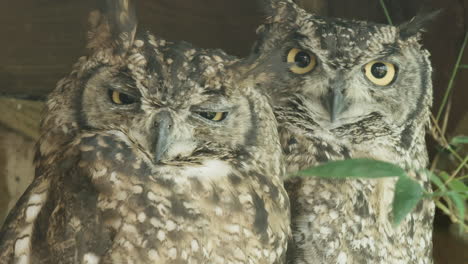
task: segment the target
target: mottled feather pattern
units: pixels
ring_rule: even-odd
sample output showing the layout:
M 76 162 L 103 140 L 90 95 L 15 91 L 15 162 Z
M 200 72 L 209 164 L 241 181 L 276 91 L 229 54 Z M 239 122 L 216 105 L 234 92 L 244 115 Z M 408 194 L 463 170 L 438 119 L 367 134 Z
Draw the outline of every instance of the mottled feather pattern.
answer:
M 290 0 L 261 0 L 269 16 L 258 30 L 259 39 L 248 59 L 236 59 L 219 50 L 202 50 L 184 42 L 172 43 L 137 28 L 135 9 L 130 0 L 103 0 L 101 9 L 90 14 L 89 55 L 79 59 L 69 76 L 60 81 L 47 102 L 47 110 L 41 124 L 41 137 L 36 158 L 36 178 L 12 211 L 0 232 L 0 263 L 308 263 L 407 263 L 432 264 L 432 226 L 434 203 L 424 200 L 397 228 L 391 225 L 391 204 L 396 179 L 361 180 L 330 180 L 311 178 L 284 178 L 303 169 L 335 160 L 354 158 L 370 158 L 394 163 L 404 168 L 411 177 L 430 189 L 429 176 L 420 171 L 429 163 L 424 139 L 432 98 L 431 69 L 428 52 L 420 45 L 422 27 L 428 17 L 419 17 L 400 26 L 381 25 L 368 22 L 322 17 L 307 13 Z M 372 84 L 365 76 L 365 65 L 373 61 L 384 61 L 396 66 L 396 79 L 384 87 Z M 317 64 L 309 73 L 299 74 L 292 72 L 293 63 L 285 60 L 293 47 L 315 57 Z M 342 103 L 341 108 L 332 108 L 336 102 Z
M 435 207 L 431 201 L 423 201 L 413 213 L 399 226 L 395 228 L 391 226 L 391 204 L 393 197 L 395 179 L 369 180 L 331 180 L 307 178 L 293 178 L 286 181 L 285 185 L 291 200 L 291 211 L 293 234 L 295 243 L 290 246 L 289 263 L 327 263 L 331 261 L 342 263 L 431 263 L 432 235 L 432 221 Z M 380 126 L 375 128 L 375 135 L 381 135 L 354 143 L 356 134 L 345 134 L 340 131 L 339 137 L 335 138 L 320 127 L 312 125 L 304 129 L 304 118 L 297 120 L 297 115 L 279 118 L 280 136 L 286 157 L 287 167 L 290 173 L 332 160 L 352 158 L 373 158 L 395 163 L 409 170 L 411 176 L 418 180 L 426 189 L 430 190 L 428 176 L 415 169 L 425 167 L 424 159 L 411 156 L 402 148 L 397 146 L 390 130 L 385 134 Z M 278 116 L 288 112 L 281 108 L 276 110 Z M 357 123 L 352 130 L 357 128 L 364 123 Z M 405 164 L 411 164 L 419 167 L 409 167 Z M 416 155 L 424 155 L 424 150 Z M 294 120 L 299 125 L 293 126 Z
M 285 54 L 276 64 L 282 64 L 293 47 L 316 59 L 316 67 L 304 74 L 296 74 L 292 69 L 294 62 L 290 63 L 290 68 L 267 68 L 264 85 L 268 87 L 279 125 L 280 139 L 285 156 L 288 174 L 330 161 L 353 158 L 370 158 L 394 163 L 404 168 L 410 175 L 430 190 L 429 176 L 422 172 L 428 161 L 424 137 L 432 102 L 431 66 L 428 52 L 419 44 L 424 18 L 418 18 L 400 27 L 376 24 L 370 22 L 321 17 L 307 12 L 289 0 L 264 0 L 269 16 L 257 31 L 259 36 L 249 60 L 261 65 L 270 54 Z M 284 182 L 291 200 L 293 241 L 288 247 L 288 263 L 432 263 L 432 221 L 434 214 L 434 203 L 425 200 L 397 227 L 391 227 L 391 205 L 396 179 L 362 180 L 330 180 L 310 178 L 292 178 Z M 366 78 L 365 65 L 374 61 L 384 61 L 396 66 L 395 80 L 383 86 L 376 85 Z
M 129 0 L 107 1 L 101 11 L 92 13 L 88 56 L 80 58 L 68 77 L 62 80 L 48 99 L 46 113 L 41 124 L 41 135 L 36 160 L 36 178 L 10 214 L 0 234 L 0 263 L 285 263 L 287 242 L 291 238 L 289 200 L 283 185 L 285 170 L 275 117 L 268 98 L 255 88 L 255 82 L 249 71 L 252 67 L 218 50 L 202 50 L 184 42 L 173 43 L 136 29 L 134 10 Z

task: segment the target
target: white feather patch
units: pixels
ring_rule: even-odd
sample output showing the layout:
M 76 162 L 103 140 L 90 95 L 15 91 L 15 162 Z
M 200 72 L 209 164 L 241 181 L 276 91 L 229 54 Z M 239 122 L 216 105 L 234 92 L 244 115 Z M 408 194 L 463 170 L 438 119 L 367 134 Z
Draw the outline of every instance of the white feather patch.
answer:
M 29 205 L 26 210 L 26 222 L 31 223 L 35 220 L 40 211 L 42 207 L 42 204 L 38 205 Z
M 44 202 L 46 195 L 47 194 L 43 193 L 41 194 L 32 194 L 29 199 L 28 202 L 30 204 L 36 204 Z
M 28 255 L 30 250 L 30 236 L 26 236 L 26 237 L 21 238 L 16 241 L 15 244 L 14 251 L 15 249 L 15 256 L 18 256 L 16 257 L 23 255 L 23 254 Z
M 231 166 L 227 163 L 223 161 L 217 160 L 210 160 L 203 162 L 202 166 L 196 166 L 188 167 L 182 171 L 182 176 L 187 177 L 211 178 L 215 178 L 227 177 L 232 170 Z
M 29 256 L 23 255 L 19 257 L 18 256 L 16 263 L 14 264 L 27 264 L 31 263 L 29 261 Z
M 83 263 L 86 264 L 98 264 L 100 260 L 100 259 L 96 254 L 92 253 L 86 253 L 83 257 Z

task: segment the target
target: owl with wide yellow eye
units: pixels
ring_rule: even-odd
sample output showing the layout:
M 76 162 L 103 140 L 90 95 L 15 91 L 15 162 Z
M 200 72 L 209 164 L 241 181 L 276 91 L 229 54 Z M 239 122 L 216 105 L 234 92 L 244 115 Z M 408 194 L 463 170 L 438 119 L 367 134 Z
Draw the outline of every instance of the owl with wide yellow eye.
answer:
M 258 40 L 250 57 L 252 63 L 265 65 L 263 85 L 269 88 L 279 126 L 279 132 L 287 169 L 289 174 L 330 161 L 354 158 L 369 158 L 397 164 L 407 170 L 412 177 L 430 190 L 429 176 L 418 172 L 429 164 L 425 142 L 425 131 L 429 121 L 432 92 L 431 67 L 428 51 L 422 48 L 420 38 L 424 27 L 434 14 L 419 16 L 399 26 L 393 26 L 361 21 L 322 17 L 309 13 L 290 0 L 262 0 L 268 12 L 268 17 L 258 30 Z M 289 248 L 289 263 L 305 264 L 344 263 L 422 263 L 427 264 L 432 263 L 432 224 L 434 212 L 434 203 L 424 200 L 397 228 L 392 225 L 391 206 L 395 184 L 395 179 L 367 180 L 330 180 L 310 178 L 287 179 L 285 183 L 291 202 L 293 235 L 294 239 Z

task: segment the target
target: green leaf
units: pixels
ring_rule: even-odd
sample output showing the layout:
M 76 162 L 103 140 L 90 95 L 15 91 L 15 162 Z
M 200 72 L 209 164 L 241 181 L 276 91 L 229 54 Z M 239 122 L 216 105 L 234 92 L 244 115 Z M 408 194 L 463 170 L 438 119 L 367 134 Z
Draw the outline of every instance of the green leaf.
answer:
M 440 178 L 436 175 L 430 172 L 429 173 L 431 182 L 435 184 L 438 188 L 439 189 L 443 191 L 446 191 L 447 189 L 445 185 Z
M 467 144 L 468 144 L 468 136 L 458 136 L 451 139 L 450 144 L 454 145 Z
M 452 200 L 457 210 L 458 214 L 458 219 L 460 220 L 460 224 L 464 222 L 465 212 L 465 201 L 460 194 L 450 192 L 449 194 L 448 192 L 448 197 Z M 460 226 L 460 232 L 464 231 L 463 230 L 463 226 L 461 224 Z
M 405 171 L 399 167 L 393 164 L 381 161 L 366 159 L 348 159 L 350 160 L 334 161 L 315 167 L 304 170 L 298 173 L 301 176 L 315 176 L 323 178 L 343 179 L 344 178 L 372 178 L 395 177 L 407 176 L 406 175 Z
M 468 187 L 461 181 L 456 178 L 452 178 L 449 182 L 450 176 L 446 173 L 441 173 L 441 178 L 446 182 L 448 181 L 447 185 L 448 185 L 450 189 L 455 191 L 460 194 L 462 199 L 468 199 Z
M 393 207 L 393 223 L 395 226 L 400 224 L 409 213 L 415 208 L 418 203 L 422 198 L 424 193 L 423 189 L 419 183 L 406 176 L 404 176 L 399 178 L 396 184 L 395 189 L 395 193 L 392 205 Z

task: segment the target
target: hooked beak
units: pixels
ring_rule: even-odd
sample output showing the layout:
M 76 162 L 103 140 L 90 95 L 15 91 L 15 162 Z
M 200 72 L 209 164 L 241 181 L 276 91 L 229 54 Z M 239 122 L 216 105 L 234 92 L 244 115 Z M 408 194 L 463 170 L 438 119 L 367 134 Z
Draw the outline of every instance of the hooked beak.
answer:
M 333 123 L 344 110 L 346 105 L 345 99 L 341 89 L 335 89 L 331 88 L 325 99 L 325 104 L 328 111 L 330 115 L 330 119 Z
M 169 146 L 171 142 L 170 137 L 170 132 L 173 126 L 173 120 L 168 112 L 161 112 L 156 116 L 155 126 L 157 133 L 156 145 L 154 149 L 154 156 L 156 162 L 160 162 L 168 150 Z

